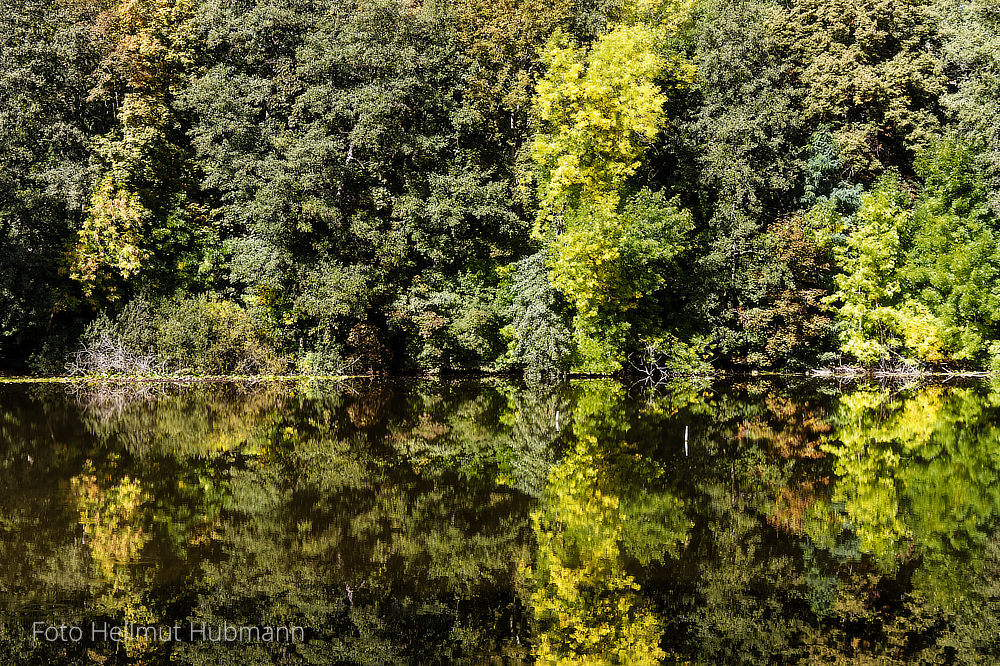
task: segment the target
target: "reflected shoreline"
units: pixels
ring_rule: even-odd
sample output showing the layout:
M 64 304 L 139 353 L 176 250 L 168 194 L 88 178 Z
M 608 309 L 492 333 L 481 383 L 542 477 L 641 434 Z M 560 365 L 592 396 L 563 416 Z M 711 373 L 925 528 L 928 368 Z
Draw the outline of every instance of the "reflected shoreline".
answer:
M 263 663 L 594 662 L 661 663 L 814 663 L 868 659 L 891 663 L 991 660 L 1000 623 L 1000 396 L 1000 390 L 983 381 L 896 383 L 799 378 L 676 382 L 650 390 L 599 378 L 536 387 L 502 380 L 449 380 L 171 385 L 138 398 L 103 402 L 59 384 L 0 385 L 0 468 L 6 492 L 0 494 L 0 651 L 24 662 L 82 663 L 117 652 L 119 663 L 212 663 L 220 651 Z M 114 644 L 54 645 L 32 640 L 32 622 L 81 626 L 303 626 L 306 640 L 280 645 L 159 641 L 142 634 Z

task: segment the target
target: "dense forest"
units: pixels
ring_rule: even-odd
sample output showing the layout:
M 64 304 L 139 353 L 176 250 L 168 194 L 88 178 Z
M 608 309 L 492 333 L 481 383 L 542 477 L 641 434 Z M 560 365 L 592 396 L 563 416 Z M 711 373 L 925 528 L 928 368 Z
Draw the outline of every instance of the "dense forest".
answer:
M 713 368 L 795 370 L 836 366 L 987 369 L 1000 367 L 1000 13 L 990 0 L 203 0 L 9 0 L 0 14 L 0 366 L 16 372 L 63 373 L 74 358 L 76 369 L 139 367 L 207 374 L 480 369 L 531 372 L 702 372 Z

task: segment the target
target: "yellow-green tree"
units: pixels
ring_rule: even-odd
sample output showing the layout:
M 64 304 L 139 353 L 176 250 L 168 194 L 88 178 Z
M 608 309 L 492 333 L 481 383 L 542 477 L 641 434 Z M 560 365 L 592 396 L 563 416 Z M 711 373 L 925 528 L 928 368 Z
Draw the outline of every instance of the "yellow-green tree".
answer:
M 566 218 L 566 229 L 554 240 L 550 274 L 553 284 L 565 294 L 575 308 L 574 324 L 578 353 L 577 367 L 583 371 L 604 372 L 616 370 L 630 329 L 644 299 L 665 285 L 665 266 L 683 249 L 682 238 L 692 225 L 690 215 L 662 196 L 644 190 L 628 201 L 621 213 L 611 213 L 585 206 L 572 211 Z
M 688 2 L 629 3 L 622 8 L 619 23 L 587 47 L 573 44 L 563 32 L 555 32 L 541 57 L 548 70 L 537 86 L 534 110 L 538 130 L 531 148 L 539 199 L 535 236 L 551 244 L 552 280 L 574 306 L 578 369 L 595 372 L 615 371 L 620 367 L 623 340 L 631 325 L 624 313 L 635 308 L 637 301 L 660 285 L 663 262 L 677 253 L 690 221 L 674 202 L 646 191 L 630 197 L 630 184 L 647 149 L 663 127 L 668 87 L 689 85 L 694 77 L 693 67 L 668 46 L 691 10 Z
M 190 236 L 199 214 L 186 200 L 183 186 L 186 155 L 171 102 L 174 92 L 191 60 L 191 20 L 194 9 L 193 0 L 122 0 L 99 14 L 94 32 L 105 53 L 90 99 L 116 106 L 118 127 L 95 141 L 95 151 L 103 173 L 94 191 L 72 255 L 71 276 L 81 283 L 87 296 L 100 292 L 114 299 L 119 285 L 145 271 L 154 255 Z
M 656 81 L 665 71 L 665 61 L 657 51 L 657 31 L 643 25 L 623 25 L 596 40 L 590 49 L 574 46 L 563 32 L 558 32 L 551 38 L 542 56 L 548 71 L 536 88 L 535 109 L 539 130 L 530 150 L 536 166 L 540 204 L 538 232 L 561 231 L 561 219 L 574 208 L 585 204 L 598 213 L 613 214 L 617 213 L 625 183 L 635 172 L 646 146 L 658 133 L 663 120 L 663 106 L 666 99 Z

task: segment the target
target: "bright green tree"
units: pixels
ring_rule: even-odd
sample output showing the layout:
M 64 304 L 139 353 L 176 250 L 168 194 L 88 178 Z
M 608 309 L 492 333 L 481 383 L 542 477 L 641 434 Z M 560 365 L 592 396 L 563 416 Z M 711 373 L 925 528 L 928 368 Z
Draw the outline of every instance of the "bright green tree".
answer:
M 953 136 L 942 139 L 918 159 L 916 167 L 923 179 L 922 191 L 914 211 L 915 231 L 913 245 L 908 254 L 904 277 L 915 296 L 930 309 L 941 323 L 943 343 L 950 359 L 962 363 L 982 364 L 1000 361 L 1000 227 L 988 204 L 989 191 L 978 163 L 977 151 L 963 139 Z
M 681 250 L 684 236 L 691 226 L 691 216 L 661 195 L 644 190 L 628 201 L 621 213 L 609 214 L 586 206 L 573 210 L 567 217 L 565 230 L 554 240 L 551 276 L 553 284 L 565 294 L 575 308 L 574 322 L 581 358 L 578 366 L 586 371 L 601 372 L 616 369 L 629 332 L 639 308 L 649 296 L 665 285 L 670 261 Z
M 913 218 L 907 194 L 897 176 L 891 173 L 881 179 L 873 191 L 863 196 L 861 206 L 844 245 L 835 248 L 835 254 L 842 272 L 834 277 L 836 290 L 826 301 L 834 305 L 840 321 L 841 350 L 867 366 L 888 359 L 919 358 L 928 361 L 940 361 L 944 359 L 939 323 L 924 303 L 909 297 L 901 278 L 905 252 L 911 242 L 913 231 Z
M 668 48 L 668 42 L 688 15 L 691 3 L 669 2 L 625 6 L 620 23 L 588 47 L 574 46 L 562 32 L 552 37 L 543 56 L 547 74 L 537 85 L 534 109 L 538 130 L 531 149 L 540 201 L 535 235 L 551 245 L 552 280 L 575 308 L 574 325 L 578 356 L 576 368 L 590 372 L 611 372 L 620 368 L 630 325 L 625 313 L 636 308 L 638 301 L 663 285 L 664 262 L 676 255 L 691 221 L 676 204 L 646 191 L 630 197 L 630 182 L 640 165 L 643 154 L 664 123 L 665 85 L 687 86 L 693 78 L 693 67 Z

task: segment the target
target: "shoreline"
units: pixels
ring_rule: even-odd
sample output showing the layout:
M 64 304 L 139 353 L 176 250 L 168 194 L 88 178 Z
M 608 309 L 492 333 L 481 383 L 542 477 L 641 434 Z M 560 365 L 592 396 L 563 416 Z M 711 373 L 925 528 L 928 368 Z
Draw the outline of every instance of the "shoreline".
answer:
M 524 373 L 477 370 L 449 370 L 395 374 L 275 375 L 124 375 L 58 376 L 0 375 L 0 384 L 39 383 L 82 384 L 147 384 L 274 383 L 305 381 L 343 381 L 359 379 L 378 380 L 433 379 L 460 379 L 525 378 Z M 811 370 L 795 373 L 768 371 L 719 372 L 710 374 L 687 374 L 663 375 L 662 381 L 704 380 L 717 381 L 728 379 L 854 379 L 983 379 L 996 376 L 1000 373 L 985 371 L 967 371 L 957 372 L 944 370 L 911 372 L 901 372 L 855 369 Z M 628 380 L 637 376 L 613 374 L 565 373 L 557 378 L 568 380 L 607 379 Z

